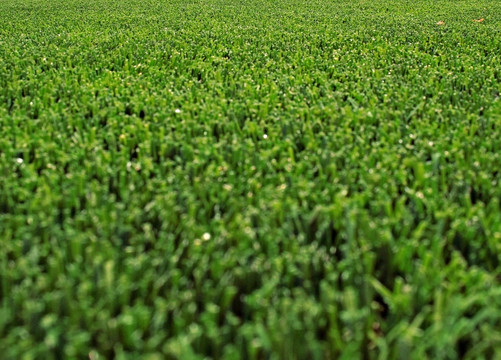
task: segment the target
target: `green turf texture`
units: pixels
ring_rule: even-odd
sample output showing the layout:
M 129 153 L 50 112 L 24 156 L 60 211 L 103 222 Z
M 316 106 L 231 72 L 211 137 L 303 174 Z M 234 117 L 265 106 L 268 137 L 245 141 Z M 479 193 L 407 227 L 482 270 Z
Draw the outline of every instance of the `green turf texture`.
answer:
M 8 359 L 402 359 L 501 359 L 501 100 L 501 2 L 485 0 L 459 1 L 223 0 L 0 0 L 0 359 Z

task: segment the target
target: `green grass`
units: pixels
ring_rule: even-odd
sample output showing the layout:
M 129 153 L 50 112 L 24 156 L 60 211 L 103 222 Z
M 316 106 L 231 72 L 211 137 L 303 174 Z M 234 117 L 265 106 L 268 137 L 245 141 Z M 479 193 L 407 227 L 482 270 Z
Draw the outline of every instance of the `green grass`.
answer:
M 496 0 L 449 1 L 233 0 L 0 0 L 0 359 L 299 359 L 477 359 L 501 358 L 501 101 L 501 3 Z

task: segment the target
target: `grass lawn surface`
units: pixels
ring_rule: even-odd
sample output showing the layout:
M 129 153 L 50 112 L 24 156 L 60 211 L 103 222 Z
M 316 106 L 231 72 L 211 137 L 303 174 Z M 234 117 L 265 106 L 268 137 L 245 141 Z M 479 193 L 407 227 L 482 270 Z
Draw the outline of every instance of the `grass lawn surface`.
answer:
M 0 359 L 250 359 L 501 359 L 501 41 L 501 1 L 383 0 L 245 0 L 0 0 Z

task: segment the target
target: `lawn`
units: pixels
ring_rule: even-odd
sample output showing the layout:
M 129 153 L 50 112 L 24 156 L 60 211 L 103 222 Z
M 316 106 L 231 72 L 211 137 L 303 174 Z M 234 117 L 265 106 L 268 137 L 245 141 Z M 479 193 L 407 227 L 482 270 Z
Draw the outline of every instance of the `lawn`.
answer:
M 495 0 L 303 0 L 0 0 L 0 359 L 250 359 L 501 359 L 501 2 Z

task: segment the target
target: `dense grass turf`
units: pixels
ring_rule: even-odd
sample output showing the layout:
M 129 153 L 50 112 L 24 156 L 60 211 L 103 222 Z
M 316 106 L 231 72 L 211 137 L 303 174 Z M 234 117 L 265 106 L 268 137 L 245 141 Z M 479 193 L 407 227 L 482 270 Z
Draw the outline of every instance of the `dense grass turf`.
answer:
M 483 358 L 501 357 L 501 182 L 501 107 L 499 99 L 501 70 L 501 2 L 485 0 L 462 1 L 194 0 L 0 0 L 0 359 L 102 358 L 157 359 L 311 359 Z

